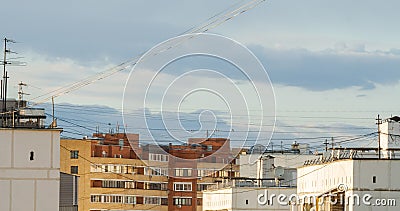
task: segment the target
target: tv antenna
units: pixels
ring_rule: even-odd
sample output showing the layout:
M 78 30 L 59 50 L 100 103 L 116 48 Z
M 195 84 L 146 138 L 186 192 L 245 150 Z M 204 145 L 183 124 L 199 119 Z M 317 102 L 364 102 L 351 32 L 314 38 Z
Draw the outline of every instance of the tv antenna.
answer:
M 23 96 L 26 95 L 30 95 L 29 93 L 25 93 L 23 90 L 24 85 L 26 88 L 27 84 L 26 84 L 21 81 L 22 82 L 18 83 L 18 108 L 20 108 L 20 107 L 23 103 Z
M 4 38 L 4 46 L 3 57 L 3 61 L 0 61 L 0 65 L 4 66 L 3 67 L 3 78 L 1 81 L 1 95 L 0 95 L 2 102 L 2 113 L 1 111 L 2 117 L 2 126 L 7 125 L 7 119 L 11 117 L 7 117 L 8 113 L 7 115 L 7 92 L 8 84 L 7 84 L 9 76 L 8 77 L 8 72 L 6 68 L 8 66 L 24 66 L 27 64 L 26 63 L 14 60 L 22 57 L 11 58 L 7 58 L 7 55 L 12 54 L 17 54 L 19 53 L 13 51 L 8 48 L 7 44 L 10 43 L 15 43 L 17 42 L 11 39 Z M 14 115 L 14 113 L 11 114 Z

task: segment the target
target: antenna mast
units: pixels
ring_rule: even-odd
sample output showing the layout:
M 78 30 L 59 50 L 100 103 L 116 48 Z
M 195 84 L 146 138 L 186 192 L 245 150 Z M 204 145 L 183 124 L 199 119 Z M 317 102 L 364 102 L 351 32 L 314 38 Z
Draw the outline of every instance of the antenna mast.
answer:
M 19 59 L 17 58 L 11 58 L 7 59 L 7 54 L 17 54 L 17 53 L 10 50 L 7 46 L 8 43 L 16 43 L 15 41 L 10 39 L 4 38 L 4 44 L 3 59 L 4 60 L 0 61 L 1 65 L 3 65 L 3 76 L 1 82 L 1 96 L 2 104 L 1 113 L 2 121 L 0 126 L 5 127 L 9 126 L 9 120 L 14 117 L 15 111 L 15 109 L 14 109 L 8 113 L 7 108 L 7 98 L 8 78 L 8 73 L 6 69 L 6 65 L 13 66 L 25 66 L 25 63 L 12 60 L 15 59 Z M 14 121 L 13 124 L 11 125 L 14 125 Z
M 18 83 L 18 109 L 22 107 L 25 107 L 25 105 L 23 101 L 23 96 L 25 95 L 29 95 L 29 94 L 24 92 L 23 90 L 23 86 L 27 86 L 27 84 L 26 84 L 21 81 L 22 82 Z
M 6 68 L 7 63 L 8 65 L 7 58 L 7 53 L 11 52 L 11 51 L 7 49 L 7 43 L 12 41 L 4 37 L 4 45 L 3 60 L 2 65 L 3 63 L 3 79 L 1 82 L 2 87 L 1 88 L 2 94 L 1 92 L 2 102 L 2 126 L 5 126 L 6 124 L 6 113 L 7 105 L 6 107 L 7 91 L 7 80 L 8 78 Z

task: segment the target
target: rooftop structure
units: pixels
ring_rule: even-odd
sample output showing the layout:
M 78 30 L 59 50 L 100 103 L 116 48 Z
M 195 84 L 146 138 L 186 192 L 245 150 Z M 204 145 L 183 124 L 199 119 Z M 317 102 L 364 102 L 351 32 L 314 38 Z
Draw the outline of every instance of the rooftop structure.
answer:
M 26 108 L 27 101 L 21 101 L 14 99 L 6 99 L 6 106 L 5 110 L 1 114 L 2 121 L 1 122 L 0 127 L 7 128 L 45 128 L 44 122 L 46 118 L 45 109 L 41 108 Z M 3 107 L 3 102 L 0 102 L 0 106 Z
M 308 146 L 302 144 L 294 143 L 291 149 L 282 151 L 283 150 L 265 150 L 260 154 L 253 153 L 261 150 L 250 149 L 250 154 L 244 153 L 240 154 L 240 176 L 244 178 L 254 178 L 257 186 L 264 186 L 271 187 L 280 186 L 295 187 L 297 174 L 296 168 L 302 165 L 307 160 L 316 158 L 314 154 L 309 153 L 308 148 L 303 148 L 300 153 L 299 145 Z

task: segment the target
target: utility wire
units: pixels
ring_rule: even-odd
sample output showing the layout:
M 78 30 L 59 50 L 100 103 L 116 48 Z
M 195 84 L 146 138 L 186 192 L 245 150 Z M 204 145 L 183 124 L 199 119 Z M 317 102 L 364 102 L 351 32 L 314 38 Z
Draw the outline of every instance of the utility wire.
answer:
M 142 53 L 137 56 L 114 67 L 106 70 L 97 74 L 71 84 L 41 95 L 31 99 L 32 100 L 40 100 L 32 105 L 37 105 L 46 102 L 51 99 L 64 95 L 81 88 L 91 84 L 109 77 L 130 67 L 136 64 L 138 60 L 145 53 Z M 212 20 L 200 25 L 191 30 L 187 31 L 190 34 L 204 33 L 230 20 L 239 15 L 252 9 L 260 4 L 266 0 L 253 0 L 247 3 L 246 3 L 235 9 L 220 15 L 217 14 Z M 171 47 L 168 47 L 164 50 L 167 50 Z

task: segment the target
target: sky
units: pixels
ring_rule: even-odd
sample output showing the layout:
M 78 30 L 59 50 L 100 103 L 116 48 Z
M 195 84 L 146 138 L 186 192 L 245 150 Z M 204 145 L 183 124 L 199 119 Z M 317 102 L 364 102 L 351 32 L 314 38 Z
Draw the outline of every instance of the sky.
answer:
M 263 65 L 268 75 L 268 79 L 262 78 L 256 82 L 265 87 L 273 86 L 274 99 L 268 98 L 274 104 L 274 108 L 268 107 L 267 111 L 276 114 L 275 139 L 299 137 L 334 136 L 338 134 L 365 134 L 375 130 L 375 119 L 378 113 L 385 118 L 391 115 L 400 115 L 398 94 L 400 90 L 400 30 L 398 26 L 400 2 L 395 0 L 376 1 L 314 0 L 299 1 L 283 0 L 267 0 L 256 7 L 212 29 L 208 32 L 231 39 L 249 49 Z M 216 0 L 188 1 L 131 1 L 127 0 L 113 1 L 75 1 L 60 2 L 47 0 L 29 1 L 0 1 L 3 19 L 0 35 L 19 42 L 10 46 L 28 65 L 23 67 L 9 67 L 10 83 L 10 96 L 17 92 L 16 84 L 20 81 L 27 83 L 26 92 L 31 94 L 24 97 L 41 103 L 41 95 L 106 70 L 135 57 L 159 44 L 203 23 L 220 12 L 230 10 L 249 1 Z M 107 106 L 120 111 L 123 105 L 123 93 L 131 68 L 57 98 L 55 103 Z M 200 120 L 199 111 L 210 109 L 214 111 L 204 115 L 206 119 L 216 115 L 229 125 L 227 117 L 222 115 L 226 109 L 215 100 L 206 95 L 195 95 L 186 101 L 187 116 L 194 115 Z M 200 58 L 198 67 L 192 59 L 176 65 L 174 70 L 160 75 L 159 84 L 155 84 L 156 90 L 165 90 L 167 81 L 178 77 L 190 68 L 227 68 L 223 62 Z M 199 80 L 205 84 L 218 84 L 222 87 L 229 87 L 227 83 L 214 75 L 203 74 L 186 80 L 174 90 L 196 84 Z M 233 73 L 228 75 L 247 94 L 246 81 Z M 152 104 L 147 107 L 154 116 L 159 115 L 158 104 Z M 167 102 L 165 112 L 175 112 L 177 107 Z M 130 112 L 139 112 L 142 107 L 138 106 L 130 108 Z M 140 99 L 142 92 L 138 92 L 130 99 Z M 253 113 L 251 119 L 260 118 L 260 113 Z M 139 76 L 144 76 L 149 73 L 140 69 Z M 231 91 L 226 88 L 222 93 L 227 96 Z M 217 124 L 209 128 L 226 128 Z M 238 130 L 244 129 L 239 125 L 233 125 Z M 157 103 L 160 96 L 154 94 Z M 239 116 L 247 113 L 243 113 L 234 111 Z M 175 94 L 185 94 L 175 90 Z M 293 126 L 306 126 L 308 129 Z M 268 137 L 269 133 L 261 135 Z M 267 123 L 272 120 L 266 118 Z

